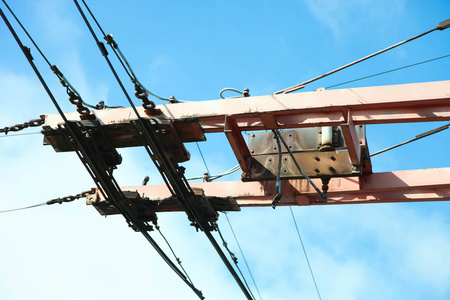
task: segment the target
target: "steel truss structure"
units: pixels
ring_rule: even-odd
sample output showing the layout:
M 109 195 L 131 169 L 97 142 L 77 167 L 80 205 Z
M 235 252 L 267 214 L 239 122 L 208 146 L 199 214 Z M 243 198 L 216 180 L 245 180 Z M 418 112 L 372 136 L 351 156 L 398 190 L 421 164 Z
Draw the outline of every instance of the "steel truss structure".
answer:
M 363 128 L 367 124 L 405 123 L 416 122 L 445 121 L 450 120 L 450 81 L 442 81 L 399 85 L 307 92 L 160 105 L 151 113 L 143 108 L 138 108 L 139 114 L 151 123 L 166 124 L 165 139 L 175 158 L 179 163 L 190 158 L 183 146 L 183 142 L 203 141 L 208 133 L 224 132 L 242 169 L 242 182 L 209 182 L 190 184 L 193 188 L 217 210 L 235 210 L 247 206 L 270 206 L 275 195 L 277 154 L 280 150 L 283 156 L 281 183 L 282 198 L 279 205 L 317 205 L 363 203 L 375 203 L 450 200 L 450 168 L 372 173 L 369 151 Z M 93 112 L 113 147 L 125 147 L 142 145 L 139 133 L 132 124 L 137 120 L 130 107 Z M 327 199 L 321 199 L 308 180 L 294 169 L 286 154 L 286 148 L 270 151 L 272 134 L 266 130 L 283 130 L 287 139 L 291 129 L 296 136 L 290 141 L 297 161 L 316 185 L 320 187 L 324 179 L 331 179 L 327 185 Z M 184 210 L 171 196 L 166 186 L 123 187 L 123 190 L 136 192 L 149 203 L 153 201 L 152 212 Z M 58 151 L 70 151 L 71 147 L 64 132 L 57 130 L 63 120 L 59 114 L 45 115 L 44 135 L 46 144 L 50 144 Z M 100 191 L 89 197 L 88 203 L 96 205 L 101 214 L 117 213 L 104 207 L 108 201 Z M 342 142 L 323 150 L 324 134 L 330 128 L 338 133 Z M 262 135 L 261 139 L 250 141 L 255 134 L 250 135 L 248 144 L 243 136 L 243 130 Z M 67 120 L 82 122 L 77 113 L 66 113 Z M 306 147 L 298 144 L 313 143 L 317 141 L 317 148 Z M 318 136 L 313 135 L 318 129 Z

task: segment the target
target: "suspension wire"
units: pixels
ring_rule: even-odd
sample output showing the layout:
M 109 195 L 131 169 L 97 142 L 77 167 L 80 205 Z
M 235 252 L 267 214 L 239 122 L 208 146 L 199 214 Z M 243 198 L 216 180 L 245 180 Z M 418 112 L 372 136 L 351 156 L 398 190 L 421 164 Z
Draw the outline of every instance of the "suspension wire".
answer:
M 186 271 L 182 265 L 182 261 L 181 260 L 175 253 L 173 249 L 168 241 L 161 231 L 160 228 L 160 226 L 156 225 L 155 227 L 160 234 L 164 240 L 175 258 L 175 259 L 181 268 L 187 278 L 192 285 L 193 283 L 191 279 Z
M 224 214 L 226 218 L 233 235 L 242 256 L 246 265 L 248 271 L 250 275 L 252 280 L 260 299 L 262 300 L 262 298 L 257 285 L 250 269 L 244 254 L 236 235 L 231 224 L 230 220 L 229 220 L 227 212 L 223 211 L 222 213 Z
M 206 181 L 210 181 L 210 174 L 211 174 L 207 165 L 206 161 L 204 157 L 201 149 L 198 142 L 196 142 L 197 147 L 199 151 L 204 164 L 207 171 L 207 174 L 204 175 L 208 175 L 206 177 Z
M 418 135 L 414 138 L 406 141 L 387 148 L 376 152 L 369 155 L 372 157 L 374 156 L 385 152 L 412 142 L 418 140 L 427 136 L 431 135 L 449 128 L 450 124 L 450 123 L 445 125 L 431 130 L 424 133 Z
M 223 237 L 218 225 L 217 223 L 217 230 L 222 241 L 224 248 L 226 249 L 229 254 L 231 259 L 232 259 L 236 266 L 251 296 L 251 299 L 255 299 L 253 294 L 243 274 L 238 265 L 238 259 L 232 251 L 228 248 L 228 244 Z
M 19 208 L 12 209 L 0 211 L 0 213 L 5 213 L 17 211 L 24 210 L 37 207 L 44 206 L 48 204 L 45 202 L 42 203 L 30 206 Z
M 13 134 L 5 135 L 1 135 L 0 138 L 9 137 L 23 136 L 28 135 L 41 134 L 41 132 L 32 132 L 30 133 L 25 133 Z
M 295 218 L 291 206 L 289 206 L 290 211 L 296 228 L 297 234 L 305 256 L 310 272 L 311 275 L 319 298 L 320 300 L 322 299 L 316 282 L 315 277 L 312 270 L 307 254 L 302 238 L 300 232 Z
M 85 106 L 95 109 L 98 109 L 98 106 L 94 106 L 87 103 L 82 99 L 78 91 L 74 88 L 63 74 L 56 65 L 52 65 L 31 36 L 24 26 L 10 7 L 6 2 L 6 0 L 2 0 L 2 1 L 16 21 L 30 40 L 42 57 L 46 62 L 50 68 L 55 74 L 59 79 L 62 85 L 73 92 L 81 101 Z M 109 106 L 105 105 L 104 108 L 118 108 L 118 106 Z
M 115 77 L 137 118 L 137 121 L 142 129 L 144 135 L 148 137 L 151 143 L 154 143 L 151 137 L 150 133 L 145 125 L 143 120 L 136 108 L 112 64 L 108 57 L 108 53 L 103 43 L 99 41 L 94 31 L 86 17 L 77 0 L 73 0 L 76 6 L 101 52 Z M 238 275 L 213 236 L 210 231 L 207 230 L 199 220 L 197 215 L 188 201 L 184 200 L 180 202 L 189 216 L 192 216 L 196 224 L 205 234 L 219 255 L 229 271 L 243 292 L 247 299 L 253 299 L 250 292 L 242 282 Z M 186 189 L 193 195 L 195 194 L 188 184 L 183 175 L 181 179 L 186 186 Z M 200 292 L 191 285 L 190 286 L 196 293 L 199 297 L 203 297 Z M 163 178 L 167 184 L 166 176 L 172 176 L 169 171 L 169 174 L 163 173 Z M 182 196 L 184 195 L 180 188 L 176 184 L 175 186 Z M 151 151 L 148 147 L 146 149 L 150 156 L 152 156 Z M 151 238 L 150 236 L 146 237 L 147 239 Z M 186 279 L 185 282 L 190 284 Z M 168 188 L 171 189 L 171 188 L 168 184 Z M 164 160 L 162 163 L 165 164 Z
M 346 84 L 351 83 L 370 78 L 385 74 L 404 69 L 423 64 L 445 58 L 450 57 L 450 53 L 449 55 L 447 55 L 424 61 L 397 68 L 382 72 L 366 76 L 352 80 L 333 85 L 324 88 L 327 89 L 339 86 Z
M 342 70 L 359 63 L 373 57 L 395 48 L 399 46 L 414 40 L 430 33 L 436 30 L 440 30 L 441 31 L 449 27 L 450 27 L 450 19 L 448 19 L 439 23 L 436 27 L 425 32 L 403 41 L 381 50 L 362 58 L 357 60 L 338 68 L 328 72 L 324 74 L 301 83 L 279 91 L 278 91 L 273 94 L 281 94 L 281 93 L 285 94 L 304 88 L 305 85 L 335 73 Z
M 91 162 L 90 158 L 86 154 L 84 149 L 80 141 L 71 126 L 67 126 L 70 123 L 49 88 L 33 61 L 29 48 L 24 46 L 0 7 L 0 14 L 5 23 L 37 76 L 57 110 L 61 116 L 69 131 L 76 144 L 81 150 L 76 152 L 82 161 L 82 159 Z M 167 256 L 148 233 L 145 224 L 137 224 L 132 220 L 134 220 L 129 214 L 119 203 L 115 203 L 116 206 L 130 225 L 134 224 L 136 228 L 147 240 L 154 248 L 162 258 L 183 281 L 195 292 L 200 299 L 204 299 L 201 291 L 191 284 L 184 275 Z M 95 183 L 105 196 L 106 197 L 105 193 L 112 195 L 108 187 L 104 185 L 105 191 L 102 190 L 102 185 L 100 181 L 104 183 L 103 180 L 99 180 L 95 177 L 94 173 L 99 171 L 97 170 L 92 170 L 85 164 L 86 169 L 94 180 Z M 114 186 L 117 186 L 117 182 L 112 178 Z
M 173 95 L 169 98 L 162 97 L 157 95 L 153 93 L 144 86 L 138 79 L 127 60 L 118 46 L 118 43 L 114 41 L 112 34 L 108 35 L 105 32 L 102 28 L 92 12 L 84 0 L 82 1 L 87 10 L 99 29 L 102 33 L 104 38 L 110 46 L 116 56 L 129 77 L 134 84 L 138 84 L 147 94 L 152 96 L 160 100 L 164 101 L 168 101 L 174 103 L 184 102 L 186 101 L 177 100 Z
M 24 210 L 37 207 L 59 203 L 60 204 L 64 203 L 71 202 L 78 199 L 87 197 L 90 193 L 91 194 L 95 193 L 94 189 L 91 189 L 91 190 L 80 193 L 73 196 L 70 196 L 62 197 L 54 199 L 38 204 L 25 207 L 6 210 L 0 211 L 0 213 L 4 213 L 17 211 Z
M 288 151 L 294 163 L 299 171 L 311 185 L 316 191 L 318 193 L 322 200 L 326 200 L 327 196 L 319 190 L 319 189 L 306 174 L 301 168 L 298 163 L 292 152 L 285 141 L 281 134 L 280 134 L 278 129 L 276 129 L 272 132 L 277 135 L 285 147 Z

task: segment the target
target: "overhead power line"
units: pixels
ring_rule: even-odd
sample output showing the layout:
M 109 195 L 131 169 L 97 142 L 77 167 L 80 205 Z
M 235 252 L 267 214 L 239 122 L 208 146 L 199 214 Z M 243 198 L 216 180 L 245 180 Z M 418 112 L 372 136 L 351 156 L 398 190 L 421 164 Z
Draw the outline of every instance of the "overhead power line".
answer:
M 313 271 L 309 261 L 305 247 L 299 230 L 296 220 L 294 216 L 293 211 L 291 206 L 289 206 L 289 207 L 293 220 L 300 243 L 302 247 L 308 266 L 309 270 L 315 286 L 316 291 L 320 300 L 322 299 L 320 294 L 319 289 L 317 285 Z
M 436 58 L 423 61 L 405 66 L 397 68 L 382 72 L 362 77 L 352 80 L 333 85 L 324 88 L 327 89 L 332 88 L 346 84 L 355 82 L 366 79 L 393 72 L 419 65 L 427 63 L 445 58 L 450 57 L 450 53 L 449 55 L 441 56 Z
M 75 132 L 75 130 L 70 124 L 67 118 L 58 103 L 33 61 L 29 48 L 24 46 L 8 19 L 0 7 L 0 15 L 22 51 L 36 75 L 40 81 L 64 122 L 64 126 L 68 131 L 73 140 L 74 150 L 99 189 L 107 199 L 108 198 L 124 217 L 128 224 L 143 235 L 154 248 L 161 257 L 172 269 L 196 294 L 200 299 L 204 299 L 201 291 L 191 284 L 185 276 L 167 256 L 164 252 L 148 233 L 148 224 L 138 220 L 125 209 L 122 203 L 117 200 L 117 196 L 124 197 L 124 196 L 113 176 L 111 171 L 100 169 L 99 165 L 94 162 L 83 144 Z
M 278 91 L 273 94 L 281 94 L 281 93 L 285 94 L 293 92 L 300 89 L 304 88 L 305 85 L 313 82 L 328 76 L 342 70 L 359 63 L 373 57 L 395 48 L 402 45 L 419 38 L 432 32 L 437 30 L 441 31 L 450 27 L 450 19 L 440 22 L 436 27 L 425 32 L 403 41 L 369 55 L 338 68 L 316 77 L 301 83 L 279 91 Z
M 370 154 L 370 157 L 377 155 L 396 148 L 412 142 L 439 132 L 449 128 L 450 124 L 450 123 L 445 125 L 431 130 L 424 133 L 418 135 L 414 138 L 401 143 L 395 145 L 376 152 Z
M 230 228 L 235 240 L 238 247 L 246 265 L 248 271 L 250 275 L 256 290 L 258 294 L 260 299 L 262 300 L 262 298 L 259 290 L 255 280 L 251 271 L 248 264 L 242 249 L 235 233 L 231 224 L 230 220 L 229 220 L 227 212 L 223 211 L 225 212 L 223 212 L 226 218 Z
M 144 86 L 138 79 L 130 65 L 128 61 L 120 49 L 117 42 L 114 39 L 112 34 L 107 35 L 91 10 L 84 0 L 82 1 L 86 9 L 103 35 L 103 37 L 107 42 L 110 46 L 117 58 L 127 74 L 130 78 L 133 83 L 138 85 L 149 95 L 153 96 L 153 97 L 163 101 L 168 101 L 172 103 L 185 102 L 185 101 L 178 100 L 173 96 L 168 98 L 162 97 L 152 92 L 146 88 Z
M 58 78 L 63 86 L 66 87 L 67 91 L 72 93 L 77 96 L 81 103 L 88 107 L 95 109 L 99 109 L 103 107 L 90 105 L 83 100 L 78 92 L 70 83 L 56 65 L 52 65 L 49 60 L 44 54 L 43 52 L 26 29 L 19 19 L 7 3 L 6 0 L 1 0 L 5 5 L 11 14 L 27 36 L 50 68 Z M 118 106 L 110 106 L 104 105 L 104 109 L 105 108 L 118 108 Z
M 238 259 L 232 251 L 228 248 L 228 244 L 225 240 L 220 230 L 218 224 L 217 226 L 217 230 L 222 241 L 224 247 L 227 251 L 229 253 L 230 257 L 235 264 L 247 288 L 249 293 L 250 293 L 251 299 L 255 299 L 253 294 L 245 278 L 245 277 L 239 267 L 238 263 Z
M 198 212 L 189 201 L 188 197 L 195 197 L 194 190 L 190 187 L 179 166 L 168 158 L 162 151 L 158 141 L 158 137 L 156 132 L 152 125 L 147 125 L 141 117 L 108 57 L 108 53 L 104 44 L 100 42 L 85 14 L 77 0 L 73 0 L 76 6 L 90 32 L 115 77 L 138 120 L 134 124 L 137 131 L 141 132 L 144 143 L 144 147 L 156 166 L 167 186 L 174 197 L 176 197 L 188 216 L 193 222 L 194 226 L 203 231 L 212 245 L 243 292 L 247 299 L 253 299 L 248 289 L 241 280 L 231 264 L 210 231 L 213 225 L 207 222 L 201 222 Z M 154 109 L 154 103 L 148 100 L 145 95 L 142 95 L 142 87 L 135 85 L 138 98 L 142 99 L 144 107 L 150 105 L 149 110 Z M 199 291 L 185 279 L 183 279 L 193 290 L 199 297 L 203 297 L 200 291 Z M 120 212 L 125 216 L 126 211 Z M 176 273 L 183 278 L 183 274 Z M 150 241 L 148 235 L 145 237 Z M 171 265 L 173 269 L 177 268 Z

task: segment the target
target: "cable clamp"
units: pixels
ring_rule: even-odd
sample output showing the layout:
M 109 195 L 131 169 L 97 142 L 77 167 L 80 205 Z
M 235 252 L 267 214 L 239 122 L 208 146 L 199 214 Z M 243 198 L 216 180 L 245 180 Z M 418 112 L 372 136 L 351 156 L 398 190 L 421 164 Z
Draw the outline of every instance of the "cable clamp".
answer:
M 118 48 L 118 46 L 117 42 L 114 41 L 113 36 L 112 34 L 107 34 L 109 35 L 105 35 L 104 38 L 107 42 L 110 45 L 116 49 Z

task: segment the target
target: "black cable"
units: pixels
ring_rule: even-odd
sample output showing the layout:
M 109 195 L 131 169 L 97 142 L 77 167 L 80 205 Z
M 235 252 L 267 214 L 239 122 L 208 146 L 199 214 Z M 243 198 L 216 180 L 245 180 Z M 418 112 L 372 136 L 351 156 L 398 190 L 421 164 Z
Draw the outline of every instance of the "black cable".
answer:
M 102 28 L 92 12 L 89 7 L 84 0 L 82 0 L 83 3 L 90 15 L 96 24 L 99 29 L 102 33 L 104 37 L 106 37 L 106 33 L 105 32 Z M 129 72 L 125 66 L 125 65 L 119 56 L 115 50 L 114 52 L 114 48 L 111 44 L 112 49 L 119 61 L 122 65 L 129 77 L 132 78 L 131 74 Z
M 272 203 L 272 207 L 274 210 L 282 197 L 281 190 L 281 182 L 280 178 L 281 174 L 282 154 L 281 144 L 280 143 L 280 138 L 274 128 L 272 131 L 277 143 L 278 151 L 278 163 L 276 179 L 275 193 L 275 197 L 273 199 Z
M 143 120 L 136 108 L 117 73 L 114 67 L 108 57 L 108 53 L 103 43 L 99 41 L 92 27 L 86 17 L 77 0 L 73 0 L 75 4 L 91 34 L 99 48 L 115 78 L 129 103 L 133 111 L 137 118 L 137 122 L 147 138 L 151 136 L 148 130 L 149 130 L 145 125 Z M 192 207 L 186 207 L 185 210 L 191 213 L 194 219 L 199 219 L 192 212 Z M 148 154 L 152 157 L 153 155 L 147 145 L 145 147 Z M 188 201 L 184 201 L 183 205 L 189 205 L 189 203 L 185 203 Z M 150 138 L 149 138 L 149 142 L 156 143 Z M 167 182 L 168 179 L 163 177 L 163 178 L 167 185 Z M 163 174 L 166 176 L 168 174 Z
M 283 144 L 287 150 L 294 163 L 299 171 L 311 185 L 316 191 L 318 193 L 322 200 L 326 200 L 326 195 L 321 191 L 319 189 L 309 177 L 301 168 L 297 161 L 297 160 L 288 146 L 284 139 L 280 133 L 278 129 L 274 129 L 273 131 L 275 135 L 277 135 L 280 140 Z
M 163 179 L 167 185 L 168 180 L 175 183 L 174 186 L 176 193 L 180 198 L 178 200 L 188 215 L 192 217 L 196 224 L 205 234 L 225 264 L 229 271 L 235 279 L 241 289 L 248 299 L 253 299 L 243 283 L 242 282 L 211 233 L 199 220 L 199 218 L 189 202 L 186 198 L 181 186 L 178 185 L 178 179 L 181 179 L 189 195 L 195 197 L 195 195 L 192 189 L 189 185 L 185 177 L 179 172 L 176 179 L 170 171 L 168 174 L 162 172 Z M 154 155 L 149 147 L 150 146 L 157 152 L 159 148 L 150 131 L 152 128 L 145 125 L 143 120 L 136 108 L 112 64 L 108 57 L 108 53 L 103 43 L 99 41 L 96 35 L 79 4 L 77 0 L 73 0 L 76 6 L 87 26 L 106 61 L 115 77 L 137 118 L 137 124 L 139 124 L 143 134 L 143 138 L 146 139 L 149 144 L 145 145 L 146 150 L 153 160 Z M 162 161 L 154 162 L 158 169 L 161 170 L 160 163 L 165 165 L 169 163 L 164 160 L 166 156 L 158 154 L 157 156 L 163 159 Z M 169 164 L 163 168 L 169 171 Z M 171 186 L 167 187 L 172 191 Z M 165 176 L 169 177 L 171 178 L 165 178 Z M 156 134 L 153 130 L 152 133 Z
M 450 57 L 450 53 L 449 55 L 447 55 L 428 60 L 416 63 L 401 67 L 382 72 L 367 76 L 344 82 L 326 87 L 324 88 L 327 89 L 335 87 L 354 82 L 385 74 L 396 71 L 404 69 L 422 64 L 445 58 Z
M 238 262 L 238 260 L 234 253 L 228 248 L 228 245 L 223 236 L 220 230 L 218 224 L 217 226 L 217 230 L 222 241 L 224 248 L 226 249 L 234 263 L 235 263 L 236 267 L 238 270 L 248 290 L 251 295 L 252 298 L 250 299 L 255 299 L 245 278 L 242 272 L 239 267 Z
M 248 271 L 250 275 L 254 285 L 256 289 L 260 299 L 262 300 L 262 298 L 259 290 L 255 280 L 250 269 L 246 259 L 239 242 L 231 224 L 230 220 L 229 220 L 227 212 L 224 211 L 223 213 L 224 213 L 230 228 L 242 256 L 246 265 Z
M 80 99 L 82 103 L 88 107 L 95 109 L 97 109 L 97 106 L 94 106 L 89 104 L 84 101 L 76 90 L 65 77 L 61 71 L 59 71 L 57 66 L 56 65 L 52 65 L 50 62 L 41 50 L 37 44 L 15 14 L 10 7 L 6 2 L 6 0 L 2 0 L 2 1 L 16 21 L 20 26 L 24 32 L 28 37 L 37 50 L 46 62 L 50 68 L 60 80 L 61 84 L 67 88 L 72 90 Z M 106 105 L 103 107 L 108 108 L 119 108 L 116 106 L 108 106 Z
M 82 144 L 78 138 L 61 108 L 34 63 L 29 48 L 24 46 L 1 9 L 0 7 L 0 14 L 11 33 L 27 59 L 56 108 L 62 118 L 67 129 L 70 133 L 79 150 L 75 152 L 83 162 L 88 172 L 91 176 L 97 186 L 102 192 L 106 198 L 113 200 L 113 203 L 125 218 L 130 225 L 134 224 L 136 228 L 149 242 L 163 259 L 177 274 L 199 297 L 200 299 L 204 299 L 202 293 L 189 282 L 184 275 L 173 263 L 151 237 L 146 230 L 145 224 L 137 223 L 123 207 L 123 205 L 119 202 L 115 201 L 114 194 L 100 175 L 98 179 L 96 176 L 102 173 L 98 170 L 87 154 Z M 113 177 L 112 178 L 112 184 L 121 192 Z
M 35 47 L 47 63 L 51 68 L 51 64 L 49 61 L 37 45 L 31 36 L 14 13 L 5 0 L 2 0 L 2 1 L 5 5 L 11 14 L 23 30 Z

